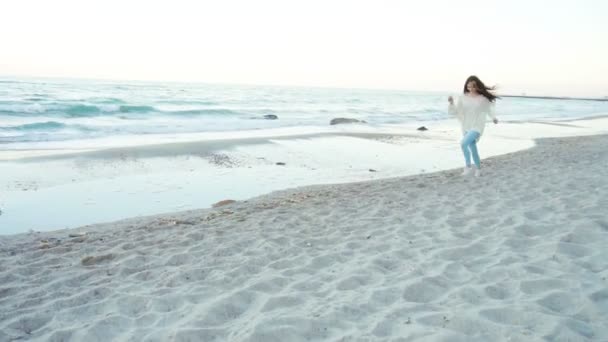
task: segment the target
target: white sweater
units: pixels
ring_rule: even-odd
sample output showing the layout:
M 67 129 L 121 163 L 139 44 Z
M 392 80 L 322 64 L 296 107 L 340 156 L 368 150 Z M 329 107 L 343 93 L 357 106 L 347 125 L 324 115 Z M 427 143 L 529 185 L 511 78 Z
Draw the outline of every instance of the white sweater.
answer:
M 486 115 L 493 119 L 495 119 L 494 109 L 495 105 L 485 97 L 480 95 L 475 96 L 462 95 L 458 98 L 456 106 L 453 104 L 449 104 L 448 111 L 451 115 L 455 115 L 461 123 L 461 128 L 463 133 L 473 130 L 479 132 L 482 136 L 486 122 Z

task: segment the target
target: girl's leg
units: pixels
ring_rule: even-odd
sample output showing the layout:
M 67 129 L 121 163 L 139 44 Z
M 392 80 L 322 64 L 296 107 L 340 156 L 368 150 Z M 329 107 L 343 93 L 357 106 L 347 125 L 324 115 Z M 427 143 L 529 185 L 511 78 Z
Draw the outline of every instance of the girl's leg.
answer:
M 469 148 L 472 154 L 473 159 L 475 166 L 476 164 L 477 169 L 480 169 L 480 159 L 477 148 L 476 143 L 476 142 L 479 137 L 480 136 L 478 132 L 474 131 L 471 132 L 475 133 L 475 137 L 469 145 Z
M 475 142 L 477 132 L 473 131 L 466 131 L 461 141 L 461 148 L 463 152 L 465 159 L 465 164 L 467 168 L 471 167 L 471 151 L 469 147 L 471 144 Z

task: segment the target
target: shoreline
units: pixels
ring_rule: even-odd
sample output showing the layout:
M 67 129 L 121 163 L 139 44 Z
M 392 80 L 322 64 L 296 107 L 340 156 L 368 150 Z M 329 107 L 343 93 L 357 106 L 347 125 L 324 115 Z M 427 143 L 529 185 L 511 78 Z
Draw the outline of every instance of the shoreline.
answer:
M 0 340 L 12 338 L 82 340 L 98 339 L 189 340 L 279 341 L 404 338 L 410 340 L 449 339 L 474 341 L 543 339 L 588 341 L 607 339 L 608 299 L 606 288 L 608 273 L 608 220 L 605 188 L 608 134 L 579 137 L 538 139 L 532 149 L 486 159 L 484 178 L 460 178 L 458 169 L 411 176 L 354 183 L 310 186 L 276 192 L 216 208 L 131 219 L 72 230 L 0 236 L 1 279 L 0 318 Z
M 457 128 L 454 124 L 454 119 L 445 119 L 434 121 L 422 121 L 396 125 L 390 124 L 373 125 L 363 124 L 346 124 L 330 126 L 314 126 L 303 128 L 286 127 L 257 130 L 229 131 L 195 133 L 165 134 L 152 134 L 140 136 L 117 136 L 84 140 L 51 141 L 44 143 L 47 148 L 33 148 L 28 144 L 21 148 L 0 149 L 0 162 L 32 158 L 37 158 L 94 153 L 110 150 L 131 149 L 144 149 L 156 147 L 186 145 L 192 145 L 204 143 L 230 145 L 236 145 L 249 143 L 253 144 L 273 139 L 288 139 L 321 137 L 334 135 L 359 137 L 390 134 L 411 137 L 423 137 L 427 135 L 437 138 L 434 131 L 421 132 L 417 131 L 418 127 L 433 126 L 442 130 L 448 129 L 452 130 Z M 501 120 L 502 123 L 521 125 L 532 124 L 550 124 L 557 125 L 561 123 L 580 122 L 608 119 L 608 113 L 576 118 L 535 119 L 525 120 Z M 130 141 L 123 138 L 138 138 Z M 112 144 L 108 141 L 119 141 Z M 15 143 L 12 145 L 19 145 L 22 143 Z
M 453 123 L 443 122 L 430 127 L 429 131 L 417 132 L 413 126 L 403 127 L 397 126 L 378 128 L 359 126 L 349 126 L 338 132 L 302 135 L 180 142 L 117 148 L 58 155 L 29 157 L 2 161 L 3 173 L 0 177 L 1 199 L 0 234 L 68 228 L 138 216 L 146 216 L 209 207 L 214 203 L 226 199 L 243 200 L 274 191 L 316 184 L 344 183 L 389 178 L 440 171 L 459 167 L 462 163 L 458 143 L 458 130 Z M 597 134 L 608 132 L 608 118 L 599 118 L 591 120 L 581 120 L 564 124 L 548 122 L 520 124 L 506 123 L 488 127 L 480 147 L 482 159 L 533 147 L 534 138 Z

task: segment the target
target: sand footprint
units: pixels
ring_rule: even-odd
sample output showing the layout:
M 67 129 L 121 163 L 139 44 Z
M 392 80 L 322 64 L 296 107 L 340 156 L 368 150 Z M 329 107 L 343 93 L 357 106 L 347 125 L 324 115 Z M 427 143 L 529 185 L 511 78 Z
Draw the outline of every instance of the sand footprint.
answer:
M 158 313 L 166 313 L 173 312 L 177 311 L 182 308 L 185 303 L 183 296 L 175 294 L 176 295 L 167 295 L 153 298 L 151 302 L 147 305 L 154 311 Z
M 145 312 L 148 311 L 149 305 L 149 299 L 144 297 L 138 296 L 128 295 L 124 295 L 119 297 L 114 300 L 115 305 L 118 309 L 118 312 L 128 317 L 136 317 Z
M 536 221 L 541 220 L 547 217 L 552 214 L 553 210 L 551 208 L 545 207 L 541 207 L 543 208 L 540 208 L 524 212 L 524 217 L 528 219 L 529 220 Z
M 305 302 L 302 297 L 290 296 L 277 296 L 279 297 L 274 297 L 267 300 L 266 304 L 262 307 L 261 311 L 266 312 L 275 310 L 280 309 L 290 310 L 293 308 L 303 304 Z
M 586 323 L 578 320 L 571 319 L 567 319 L 556 323 L 554 330 L 548 335 L 544 338 L 549 341 L 594 341 L 595 333 L 593 329 Z
M 293 289 L 299 292 L 314 292 L 320 290 L 325 284 L 321 282 L 313 280 L 307 280 L 297 283 L 292 286 Z
M 309 267 L 318 270 L 324 269 L 332 266 L 344 264 L 343 263 L 348 260 L 340 254 L 336 253 L 331 253 L 333 254 L 323 255 L 319 256 L 312 259 L 309 264 Z
M 503 300 L 509 298 L 511 295 L 511 291 L 500 284 L 495 284 L 497 285 L 492 285 L 485 287 L 484 291 L 488 297 L 489 297 L 496 300 Z
M 540 279 L 536 280 L 524 281 L 520 283 L 520 289 L 523 293 L 532 295 L 554 290 L 563 290 L 567 289 L 568 283 L 562 280 L 554 279 Z
M 167 337 L 166 341 L 180 342 L 201 341 L 209 342 L 218 341 L 225 341 L 229 340 L 227 330 L 223 329 L 214 329 L 203 328 L 199 329 L 182 329 L 173 335 Z
M 591 249 L 582 245 L 563 242 L 559 242 L 557 248 L 557 252 L 568 256 L 574 258 L 579 258 L 591 255 L 592 253 Z
M 213 327 L 226 325 L 243 316 L 246 312 L 252 308 L 252 305 L 256 300 L 258 296 L 255 292 L 244 290 L 242 290 L 229 296 L 221 299 L 212 304 L 210 308 L 206 311 L 205 315 L 201 321 L 197 323 L 197 326 L 209 326 Z
M 479 313 L 480 316 L 495 323 L 507 325 L 525 325 L 526 323 L 525 313 L 521 311 L 508 308 L 494 308 L 492 309 L 481 310 Z
M 443 270 L 440 275 L 454 282 L 463 282 L 471 279 L 473 275 L 467 268 L 465 268 L 463 264 L 459 262 L 448 262 L 443 268 Z
M 388 318 L 383 320 L 376 325 L 372 331 L 373 335 L 379 338 L 385 338 L 393 336 L 396 329 L 400 328 L 398 327 L 404 323 L 400 320 L 397 320 L 393 318 Z
M 53 317 L 51 314 L 34 314 L 30 315 L 24 316 L 19 317 L 16 321 L 7 325 L 7 332 L 15 336 L 14 340 L 26 339 L 31 336 L 35 336 L 37 331 L 45 326 L 52 321 Z
M 422 303 L 426 303 L 434 301 L 444 295 L 447 291 L 449 282 L 436 276 L 435 278 L 425 278 L 410 285 L 405 289 L 402 296 L 404 300 L 411 302 Z
M 378 257 L 378 258 L 373 259 L 372 264 L 376 266 L 382 271 L 386 273 L 387 272 L 392 272 L 398 270 L 403 263 L 403 261 L 401 260 L 389 259 L 382 257 Z
M 529 237 L 541 236 L 549 234 L 554 231 L 553 227 L 541 224 L 535 223 L 524 223 L 514 228 L 515 232 L 522 234 Z
M 564 315 L 571 315 L 576 313 L 580 301 L 575 299 L 575 296 L 569 293 L 560 291 L 558 292 L 554 292 L 537 301 L 536 303 L 545 308 L 551 311 Z
M 361 276 L 352 276 L 348 278 L 341 281 L 337 284 L 336 288 L 341 291 L 348 291 L 355 290 L 363 286 L 365 286 L 370 283 L 369 282 L 369 277 Z
M 73 331 L 67 330 L 60 330 L 53 332 L 53 334 L 48 338 L 47 342 L 62 342 L 74 340 L 72 339 Z M 1 335 L 0 336 L 0 340 L 2 340 Z
M 126 317 L 117 315 L 113 315 L 111 316 L 102 318 L 95 322 L 93 324 L 90 328 L 83 332 L 82 336 L 75 336 L 75 340 L 90 341 L 100 341 L 104 340 L 109 341 L 116 340 L 120 336 L 124 334 L 130 330 L 132 325 L 132 320 Z
M 376 290 L 372 293 L 371 298 L 371 305 L 378 305 L 383 307 L 391 305 L 395 303 L 399 300 L 400 294 L 400 289 L 396 288 L 383 288 L 385 289 Z
M 590 299 L 594 304 L 595 305 L 599 307 L 601 311 L 606 312 L 608 312 L 608 289 L 604 289 L 599 291 L 595 292 L 589 296 Z

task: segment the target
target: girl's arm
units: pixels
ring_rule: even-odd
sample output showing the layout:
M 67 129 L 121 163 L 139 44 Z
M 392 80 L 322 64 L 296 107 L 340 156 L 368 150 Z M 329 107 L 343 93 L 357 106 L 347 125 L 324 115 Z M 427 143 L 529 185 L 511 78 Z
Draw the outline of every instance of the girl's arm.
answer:
M 453 101 L 449 102 L 448 111 L 449 114 L 455 116 L 460 120 L 462 120 L 462 99 L 463 98 L 459 97 L 456 105 L 454 105 Z

